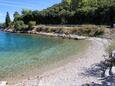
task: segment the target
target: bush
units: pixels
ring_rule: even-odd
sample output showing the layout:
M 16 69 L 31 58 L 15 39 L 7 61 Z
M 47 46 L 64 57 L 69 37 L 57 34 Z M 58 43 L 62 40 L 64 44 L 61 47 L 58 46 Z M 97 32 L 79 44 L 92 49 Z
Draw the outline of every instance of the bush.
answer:
M 115 29 L 113 29 L 112 28 L 111 33 L 115 34 Z
M 115 41 L 113 41 L 108 47 L 106 51 L 107 51 L 110 55 L 112 51 L 115 50 Z
M 76 33 L 80 35 L 91 36 L 99 36 L 104 34 L 105 32 L 105 28 L 101 28 L 95 25 L 82 25 L 76 30 L 77 32 Z M 75 30 L 74 29 L 74 31 L 75 31 Z
M 36 22 L 34 21 L 30 21 L 28 24 L 28 28 L 32 30 L 33 28 L 36 24 Z
M 103 29 L 97 29 L 94 34 L 94 36 L 99 36 L 104 34 L 105 30 Z
M 51 32 L 52 30 L 51 26 L 50 28 L 49 26 L 47 29 L 47 32 Z
M 105 32 L 105 28 L 99 27 L 95 25 L 80 25 L 82 26 L 68 27 L 64 26 L 63 28 L 62 26 L 58 27 L 48 26 L 50 27 L 46 26 L 46 27 L 41 26 L 43 27 L 38 27 L 37 31 L 40 32 L 40 31 L 43 32 L 52 32 L 50 33 L 54 32 L 52 33 L 58 33 L 63 34 L 61 33 L 69 34 L 73 34 L 87 36 L 99 36 L 104 34 Z
M 26 27 L 26 26 L 23 21 L 19 20 L 21 21 L 18 21 L 14 22 L 14 26 L 16 31 L 24 31 Z

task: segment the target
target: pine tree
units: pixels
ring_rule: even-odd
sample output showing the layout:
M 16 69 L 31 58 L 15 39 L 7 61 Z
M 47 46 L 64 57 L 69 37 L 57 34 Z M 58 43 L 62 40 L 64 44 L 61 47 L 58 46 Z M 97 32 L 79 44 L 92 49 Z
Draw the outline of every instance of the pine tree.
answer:
M 5 26 L 6 28 L 10 26 L 11 22 L 11 21 L 8 11 L 6 15 Z

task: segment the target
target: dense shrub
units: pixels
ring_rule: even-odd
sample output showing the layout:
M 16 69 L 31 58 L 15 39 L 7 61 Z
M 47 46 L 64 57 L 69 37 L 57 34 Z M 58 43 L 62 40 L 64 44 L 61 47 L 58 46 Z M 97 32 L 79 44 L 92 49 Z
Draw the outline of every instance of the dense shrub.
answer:
M 102 29 L 97 29 L 94 34 L 94 36 L 99 36 L 104 34 L 105 30 L 101 28 Z
M 29 21 L 28 26 L 29 29 L 34 29 L 32 28 L 36 25 L 36 21 Z
M 25 31 L 23 30 L 27 27 L 26 26 L 23 21 L 19 20 L 21 21 L 18 21 L 14 22 L 14 27 L 16 31 Z

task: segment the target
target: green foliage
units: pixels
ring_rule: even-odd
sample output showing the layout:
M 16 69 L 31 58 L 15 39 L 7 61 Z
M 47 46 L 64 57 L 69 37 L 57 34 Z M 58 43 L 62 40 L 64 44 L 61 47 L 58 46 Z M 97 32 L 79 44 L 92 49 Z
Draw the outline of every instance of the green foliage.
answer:
M 64 0 L 61 2 L 64 2 L 70 5 L 72 2 L 72 0 Z
M 34 21 L 30 21 L 28 24 L 28 28 L 31 29 L 36 25 L 36 22 Z
M 14 27 L 16 31 L 23 31 L 26 27 L 26 26 L 23 21 L 19 20 L 21 21 L 18 21 L 14 22 Z
M 22 20 L 21 19 L 21 15 L 17 12 L 15 12 L 13 16 L 14 16 L 14 21 Z
M 104 34 L 105 33 L 105 29 L 101 28 L 94 31 L 94 33 L 95 31 L 94 36 L 99 36 Z
M 37 24 L 82 24 L 86 23 L 87 25 L 87 23 L 100 24 L 108 24 L 112 25 L 115 20 L 115 16 L 114 15 L 115 11 L 115 7 L 114 3 L 115 4 L 114 0 L 63 0 L 62 3 L 57 4 L 44 10 L 40 11 L 35 11 L 31 12 L 30 10 L 23 10 L 22 12 L 23 16 L 22 14 L 22 19 L 26 25 L 27 23 L 28 25 L 29 21 L 36 21 Z M 67 4 L 68 3 L 70 4 Z
M 115 41 L 113 41 L 108 47 L 106 51 L 107 51 L 110 55 L 112 51 L 115 50 Z
M 111 25 L 111 27 L 114 22 L 115 24 L 115 4 L 114 0 L 62 0 L 62 2 L 58 4 L 53 5 L 53 6 L 48 8 L 41 11 L 32 11 L 27 9 L 23 9 L 21 14 L 20 14 L 17 12 L 14 13 L 14 22 L 21 21 L 25 22 L 23 23 L 25 24 L 29 24 L 31 22 L 30 26 L 29 27 L 29 28 L 33 28 L 31 26 L 32 22 L 30 21 L 35 21 L 37 25 L 38 24 L 99 24 L 97 25 L 102 24 Z M 7 22 L 6 26 L 9 26 L 10 23 Z M 96 34 L 98 33 L 99 35 L 99 32 L 96 32 Z M 9 20 L 7 17 L 7 21 Z
M 7 11 L 5 22 L 5 28 L 9 27 L 11 23 L 11 20 L 8 12 Z
M 31 13 L 32 13 L 32 11 L 27 9 L 23 9 L 22 12 L 23 15 L 27 15 Z

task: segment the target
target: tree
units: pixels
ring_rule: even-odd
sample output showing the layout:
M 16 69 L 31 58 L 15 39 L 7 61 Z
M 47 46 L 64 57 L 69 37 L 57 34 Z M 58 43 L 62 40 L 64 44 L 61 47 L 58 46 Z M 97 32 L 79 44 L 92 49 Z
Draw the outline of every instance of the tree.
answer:
M 23 9 L 22 12 L 23 15 L 26 15 L 32 13 L 32 11 L 27 9 Z
M 103 24 L 110 25 L 111 23 L 111 27 L 115 21 L 115 2 L 114 2 L 115 0 L 62 0 L 62 2 L 58 4 L 56 4 L 48 8 L 41 11 L 35 10 L 37 11 L 26 10 L 28 9 L 23 9 L 21 14 L 20 14 L 17 12 L 14 13 L 14 22 L 16 21 L 20 21 L 20 20 L 24 22 L 24 24 L 29 24 L 31 20 L 32 21 L 35 21 L 37 25 L 38 24 L 85 24 L 83 23 L 88 24 Z
M 15 12 L 13 16 L 14 16 L 14 21 L 21 20 L 21 15 L 17 12 Z
M 22 19 L 26 25 L 27 24 L 28 24 L 29 21 L 33 21 L 33 16 L 32 11 L 27 9 L 23 9 L 22 12 Z
M 70 5 L 72 1 L 73 0 L 63 0 L 61 1 Z
M 7 11 L 5 22 L 5 28 L 9 27 L 11 23 L 11 20 L 8 12 Z

